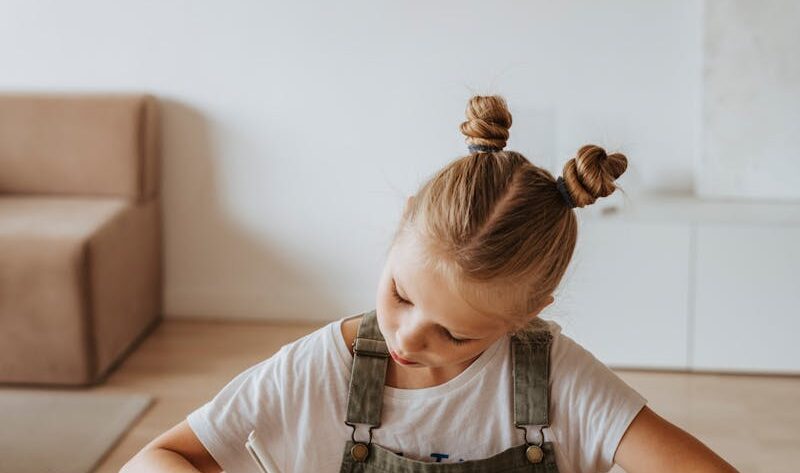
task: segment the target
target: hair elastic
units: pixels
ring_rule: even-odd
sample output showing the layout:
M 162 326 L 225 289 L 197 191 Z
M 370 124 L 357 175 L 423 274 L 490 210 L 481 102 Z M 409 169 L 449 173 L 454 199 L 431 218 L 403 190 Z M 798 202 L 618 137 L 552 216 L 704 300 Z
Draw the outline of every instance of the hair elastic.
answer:
M 567 204 L 572 208 L 577 207 L 574 201 L 570 195 L 566 187 L 563 177 L 559 176 L 556 181 L 556 185 L 559 191 Z
M 500 151 L 503 149 L 501 148 L 484 145 L 469 145 L 468 148 L 470 152 L 470 153 L 483 152 L 489 152 Z

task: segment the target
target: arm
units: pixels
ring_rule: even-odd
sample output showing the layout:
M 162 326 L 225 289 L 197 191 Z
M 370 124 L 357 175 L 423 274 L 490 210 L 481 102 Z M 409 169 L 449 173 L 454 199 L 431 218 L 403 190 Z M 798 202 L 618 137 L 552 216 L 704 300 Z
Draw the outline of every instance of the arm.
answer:
M 162 434 L 147 445 L 125 464 L 119 473 L 154 472 L 188 472 L 219 473 L 223 470 L 202 444 L 189 426 L 186 420 L 183 421 Z
M 613 460 L 629 473 L 670 473 L 678 471 L 689 473 L 739 473 L 736 469 L 716 454 L 696 438 L 661 417 L 645 405 L 624 433 Z

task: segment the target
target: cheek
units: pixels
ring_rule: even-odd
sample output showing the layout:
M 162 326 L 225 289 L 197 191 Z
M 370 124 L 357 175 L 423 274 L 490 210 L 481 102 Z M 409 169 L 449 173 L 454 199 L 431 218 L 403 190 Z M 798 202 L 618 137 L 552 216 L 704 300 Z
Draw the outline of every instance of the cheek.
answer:
M 393 311 L 394 307 L 396 306 L 396 302 L 393 297 L 391 288 L 385 284 L 381 285 L 377 292 L 376 297 L 376 302 L 377 306 L 381 308 L 383 312 Z
M 376 302 L 377 316 L 381 328 L 392 329 L 396 329 L 398 320 L 400 319 L 403 309 L 394 298 L 391 289 L 384 286 L 378 293 L 378 297 Z
M 397 309 L 387 302 L 379 300 L 376 309 L 376 317 L 379 329 L 385 339 L 390 338 L 392 333 L 396 330 L 396 322 L 397 318 L 396 311 Z

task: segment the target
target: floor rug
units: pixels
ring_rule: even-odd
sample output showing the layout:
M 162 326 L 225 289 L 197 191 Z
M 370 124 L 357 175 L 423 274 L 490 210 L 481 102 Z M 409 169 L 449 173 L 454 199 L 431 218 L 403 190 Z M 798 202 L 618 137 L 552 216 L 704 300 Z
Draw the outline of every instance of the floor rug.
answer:
M 114 394 L 56 390 L 39 390 L 0 388 L 0 472 L 27 473 L 90 473 L 152 402 L 152 396 L 144 394 Z

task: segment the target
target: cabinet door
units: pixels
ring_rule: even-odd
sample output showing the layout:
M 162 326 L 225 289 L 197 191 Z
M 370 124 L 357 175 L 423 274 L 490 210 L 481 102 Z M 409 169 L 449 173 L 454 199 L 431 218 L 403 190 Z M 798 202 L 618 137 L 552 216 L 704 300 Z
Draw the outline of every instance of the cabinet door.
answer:
M 687 369 L 687 330 L 689 247 L 690 228 L 688 223 L 652 223 L 617 220 L 591 220 L 581 222 L 578 243 L 570 267 L 555 296 L 556 302 L 543 314 L 543 318 L 551 318 L 562 326 L 565 333 L 611 367 Z
M 723 371 L 752 371 L 800 373 L 800 252 L 800 226 L 777 225 L 699 224 L 697 238 L 697 257 L 695 326 L 693 344 L 693 368 Z

